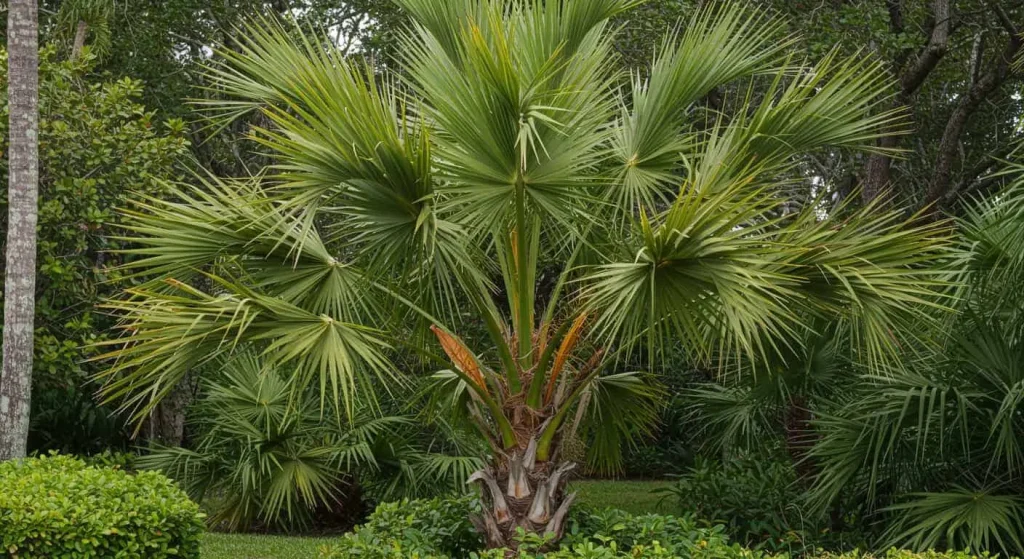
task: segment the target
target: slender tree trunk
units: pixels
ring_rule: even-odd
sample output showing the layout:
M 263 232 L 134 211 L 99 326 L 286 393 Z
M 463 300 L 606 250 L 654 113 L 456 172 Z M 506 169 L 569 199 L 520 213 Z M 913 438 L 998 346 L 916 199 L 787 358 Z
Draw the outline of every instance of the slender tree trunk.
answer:
M 76 32 L 73 44 L 71 59 L 77 59 L 80 55 L 85 45 L 85 41 L 87 36 L 88 24 L 84 21 L 79 21 L 76 28 Z
M 990 94 L 999 88 L 1006 80 L 1012 71 L 1011 66 L 1015 58 L 1024 48 L 1024 37 L 1019 29 L 1002 10 L 997 8 L 997 13 L 1001 22 L 1008 31 L 1010 36 L 1004 50 L 998 54 L 990 69 L 973 82 L 966 94 L 960 97 L 956 106 L 946 125 L 938 150 L 934 173 L 928 190 L 925 202 L 933 216 L 937 216 L 942 202 L 949 192 L 952 181 L 953 168 L 956 163 L 961 138 L 971 118 Z
M 8 86 L 10 129 L 8 199 L 9 207 L 4 290 L 4 312 L 2 372 L 0 376 L 0 460 L 19 458 L 26 456 L 29 422 L 33 356 L 38 188 L 38 22 L 36 0 L 10 0 L 8 15 Z
M 185 438 L 185 427 L 186 411 L 193 399 L 196 386 L 195 379 L 188 373 L 157 406 L 150 417 L 150 440 L 168 446 L 183 446 Z

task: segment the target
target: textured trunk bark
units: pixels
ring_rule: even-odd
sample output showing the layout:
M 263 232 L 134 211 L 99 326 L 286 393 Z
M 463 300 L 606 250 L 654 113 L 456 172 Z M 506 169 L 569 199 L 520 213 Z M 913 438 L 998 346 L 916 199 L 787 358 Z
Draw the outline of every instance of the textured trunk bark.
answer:
M 816 440 L 812 425 L 813 415 L 809 408 L 806 399 L 801 396 L 795 396 L 790 402 L 785 419 L 785 427 L 786 449 L 794 465 L 796 471 L 802 483 L 809 484 L 818 472 L 817 466 L 809 457 L 809 453 Z
M 192 401 L 195 389 L 195 383 L 189 374 L 163 399 L 153 412 L 150 418 L 150 439 L 166 446 L 183 446 L 185 430 L 186 409 Z
M 84 21 L 79 21 L 76 28 L 76 32 L 73 44 L 72 53 L 72 59 L 76 59 L 80 56 L 85 44 L 85 41 L 87 36 L 88 24 Z
M 480 515 L 472 519 L 478 531 L 485 536 L 488 548 L 509 548 L 509 557 L 517 556 L 519 544 L 516 537 L 518 529 L 522 528 L 526 533 L 541 536 L 553 534 L 550 544 L 554 545 L 563 537 L 565 525 L 575 494 L 566 494 L 565 488 L 575 463 L 536 462 L 536 437 L 526 449 L 522 449 L 498 460 L 493 465 L 475 473 L 468 481 L 480 483 L 484 509 Z
M 38 31 L 37 6 L 35 0 L 10 0 L 8 11 L 8 47 L 9 146 L 8 229 L 6 243 L 6 266 L 4 272 L 4 312 L 2 372 L 0 376 L 0 460 L 21 458 L 26 455 L 29 424 L 33 357 L 38 189 Z

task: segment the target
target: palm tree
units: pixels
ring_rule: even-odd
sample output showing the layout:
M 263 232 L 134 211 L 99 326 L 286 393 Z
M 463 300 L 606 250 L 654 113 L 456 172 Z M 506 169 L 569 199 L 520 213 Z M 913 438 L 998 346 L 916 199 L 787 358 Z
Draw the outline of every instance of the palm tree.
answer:
M 655 369 L 670 351 L 685 350 L 696 361 L 725 353 L 752 356 L 778 352 L 777 339 L 799 339 L 811 315 L 847 321 L 854 341 L 870 361 L 886 361 L 895 349 L 893 334 L 934 305 L 950 244 L 940 223 L 915 227 L 877 205 L 830 219 L 815 201 L 793 203 L 803 183 L 790 173 L 801 155 L 824 148 L 873 150 L 878 136 L 903 127 L 900 116 L 884 109 L 892 92 L 882 66 L 863 56 L 843 61 L 833 54 L 813 65 L 791 64 L 781 20 L 734 5 L 708 9 L 664 43 L 649 75 L 621 76 L 610 48 L 615 36 L 608 19 L 638 3 L 631 0 L 494 1 L 479 0 L 400 0 L 416 22 L 403 41 L 400 73 L 380 75 L 343 57 L 320 36 L 267 23 L 247 27 L 240 51 L 222 53 L 228 61 L 209 70 L 212 84 L 233 99 L 210 106 L 224 120 L 258 110 L 271 125 L 252 134 L 278 163 L 255 179 L 203 179 L 198 187 L 175 186 L 173 200 L 145 200 L 129 212 L 134 272 L 153 279 L 110 306 L 124 317 L 124 335 L 111 352 L 104 393 L 141 419 L 189 369 L 227 353 L 254 347 L 268 363 L 296 369 L 295 386 L 319 385 L 324 402 L 348 413 L 403 379 L 392 364 L 394 355 L 411 351 L 444 369 L 434 377 L 433 393 L 471 422 L 490 446 L 489 466 L 476 473 L 487 506 L 476 522 L 491 547 L 515 547 L 518 528 L 559 538 L 574 497 L 564 490 L 573 465 L 562 460 L 561 444 L 575 432 L 589 433 L 588 460 L 598 468 L 615 469 L 621 445 L 650 431 L 662 393 L 652 376 L 625 366 L 639 361 Z M 730 110 L 718 113 L 702 108 L 701 100 L 714 89 L 739 82 Z M 202 290 L 189 283 L 201 275 L 212 279 L 213 289 Z
M 10 136 L 8 149 L 9 181 L 7 201 L 8 221 L 4 283 L 3 364 L 0 374 L 0 461 L 26 457 L 29 428 L 33 354 L 35 303 L 36 225 L 38 221 L 38 142 L 39 126 L 38 103 L 38 12 L 35 0 L 11 0 L 8 8 L 7 97 Z

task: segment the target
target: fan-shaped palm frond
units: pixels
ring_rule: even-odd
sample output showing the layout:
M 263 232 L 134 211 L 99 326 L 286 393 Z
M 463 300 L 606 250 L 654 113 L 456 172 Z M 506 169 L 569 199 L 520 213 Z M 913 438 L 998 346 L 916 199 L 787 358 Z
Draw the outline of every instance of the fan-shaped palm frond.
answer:
M 956 485 L 950 492 L 911 495 L 915 500 L 890 506 L 888 510 L 895 513 L 897 520 L 889 531 L 889 537 L 892 544 L 921 549 L 943 548 L 988 550 L 993 549 L 1024 549 L 1021 539 L 1020 528 L 1024 523 L 1024 503 L 1017 494 L 1000 494 L 989 489 L 974 490 Z

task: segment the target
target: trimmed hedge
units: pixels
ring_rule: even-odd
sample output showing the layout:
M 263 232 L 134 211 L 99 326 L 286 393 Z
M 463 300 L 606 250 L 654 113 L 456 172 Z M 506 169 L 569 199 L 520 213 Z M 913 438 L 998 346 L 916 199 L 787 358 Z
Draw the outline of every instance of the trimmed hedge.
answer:
M 570 520 L 567 534 L 557 551 L 537 552 L 545 543 L 524 537 L 522 548 L 516 559 L 789 559 L 788 555 L 748 549 L 730 542 L 724 526 L 705 527 L 693 517 L 649 514 L 635 516 L 622 511 L 608 509 L 600 512 L 577 511 Z M 366 523 L 344 537 L 336 544 L 322 549 L 320 559 L 507 559 L 506 550 L 482 551 L 483 543 L 468 520 L 470 513 L 479 509 L 479 502 L 470 496 L 456 499 L 436 499 L 382 504 L 371 516 Z M 823 552 L 804 556 L 815 559 L 977 559 L 967 552 L 933 552 L 915 553 L 903 550 L 892 550 L 883 555 L 874 555 L 857 552 L 842 554 Z
M 368 521 L 334 545 L 324 549 L 321 559 L 361 558 L 366 559 L 504 559 L 504 550 L 483 551 L 483 543 L 468 520 L 471 513 L 479 508 L 479 501 L 471 496 L 455 499 L 435 499 L 383 504 L 369 517 Z M 704 528 L 691 518 L 651 514 L 636 516 L 621 511 L 609 509 L 601 512 L 577 511 L 570 520 L 567 535 L 560 550 L 543 553 L 523 551 L 521 558 L 543 557 L 547 559 L 665 559 L 678 557 L 736 559 L 758 559 L 765 554 L 744 549 L 738 545 L 730 545 L 722 527 Z M 547 542 L 524 539 L 524 549 L 539 549 Z
M 67 456 L 52 455 L 0 464 L 0 555 L 5 554 L 13 559 L 74 558 L 162 559 L 169 558 L 195 559 L 199 557 L 200 537 L 204 530 L 203 516 L 196 505 L 166 477 L 151 471 L 130 475 L 122 470 L 88 466 L 82 460 Z

